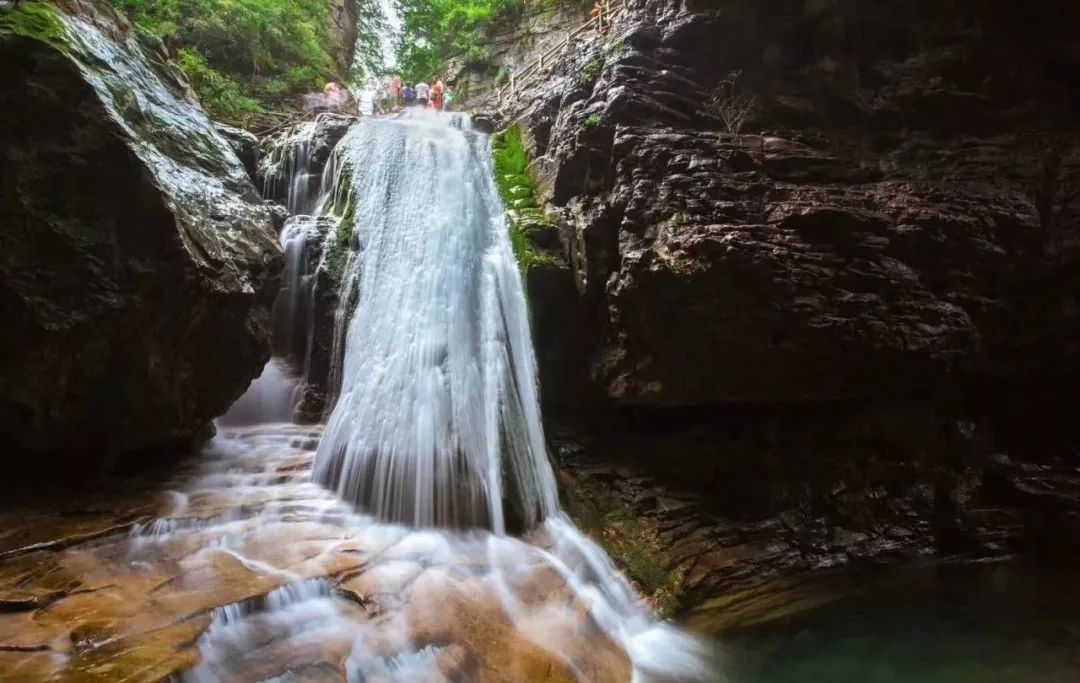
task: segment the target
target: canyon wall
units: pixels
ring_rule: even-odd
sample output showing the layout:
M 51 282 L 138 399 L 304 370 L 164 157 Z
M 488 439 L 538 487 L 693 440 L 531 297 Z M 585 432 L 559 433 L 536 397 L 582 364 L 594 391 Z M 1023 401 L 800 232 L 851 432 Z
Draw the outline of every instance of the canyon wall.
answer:
M 473 102 L 502 113 L 502 125 L 517 125 L 528 142 L 537 192 L 558 232 L 574 295 L 530 288 L 542 378 L 561 371 L 544 359 L 578 357 L 580 387 L 544 392 L 547 405 L 584 419 L 591 450 L 693 494 L 708 514 L 750 523 L 786 515 L 772 536 L 790 541 L 802 567 L 835 555 L 839 564 L 922 552 L 1003 554 L 1046 538 L 1074 540 L 1077 517 L 1076 430 L 1080 332 L 1080 136 L 1076 121 L 1080 49 L 1077 7 L 1064 2 L 857 2 L 845 0 L 689 2 L 631 0 L 609 33 L 583 40 L 536 84 L 510 98 Z M 707 575 L 723 535 L 705 531 L 691 563 Z M 835 548 L 834 539 L 854 529 L 864 550 Z M 544 349 L 552 319 L 559 319 L 559 350 Z M 582 411 L 580 396 L 592 396 L 591 411 Z M 656 508 L 639 495 L 627 504 Z M 744 121 L 731 114 L 750 102 Z
M 80 468 L 104 466 L 121 455 L 148 462 L 165 452 L 185 451 L 243 391 L 269 357 L 270 308 L 282 258 L 269 213 L 227 141 L 213 127 L 159 41 L 131 27 L 102 1 L 29 3 L 0 12 L 0 89 L 5 103 L 0 128 L 0 223 L 0 304 L 5 325 L 0 338 L 0 437 L 15 468 L 43 469 L 57 476 L 56 459 Z

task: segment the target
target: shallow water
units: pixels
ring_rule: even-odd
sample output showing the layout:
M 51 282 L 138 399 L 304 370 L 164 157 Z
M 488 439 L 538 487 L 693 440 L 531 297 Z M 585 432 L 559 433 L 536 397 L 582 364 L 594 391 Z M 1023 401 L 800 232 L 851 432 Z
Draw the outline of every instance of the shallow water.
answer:
M 1073 683 L 1080 680 L 1080 587 L 1067 572 L 1039 570 L 1011 565 L 944 567 L 882 576 L 882 586 L 779 626 L 763 627 L 724 638 L 730 676 L 737 683 Z
M 533 680 L 590 681 L 708 680 L 694 640 L 650 619 L 600 551 L 558 517 L 523 540 L 478 531 L 456 533 L 383 524 L 356 512 L 310 480 L 310 469 L 322 428 L 280 424 L 223 430 L 198 457 L 167 481 L 116 481 L 116 490 L 28 500 L 28 511 L 0 510 L 0 681 L 111 680 L 257 681 L 270 679 L 402 683 L 420 681 L 485 681 L 505 683 Z

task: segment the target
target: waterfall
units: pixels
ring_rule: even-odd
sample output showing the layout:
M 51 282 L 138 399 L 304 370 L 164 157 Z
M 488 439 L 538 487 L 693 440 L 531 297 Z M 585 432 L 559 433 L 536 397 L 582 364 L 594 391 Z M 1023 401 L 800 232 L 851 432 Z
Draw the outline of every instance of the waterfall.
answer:
M 349 325 L 341 393 L 320 446 L 314 474 L 317 480 L 381 519 L 418 526 L 460 527 L 481 526 L 504 532 L 507 517 L 531 527 L 558 511 L 554 476 L 548 463 L 538 404 L 535 364 L 529 333 L 525 298 L 492 174 L 488 138 L 469 129 L 467 118 L 419 114 L 402 119 L 366 121 L 355 126 L 339 145 L 353 170 L 350 214 L 359 244 L 359 303 Z
M 321 171 L 314 160 L 319 121 L 302 124 L 279 135 L 270 152 L 259 161 L 264 197 L 284 202 L 290 215 L 279 236 L 285 255 L 280 291 L 273 308 L 272 358 L 246 392 L 218 422 L 222 427 L 293 421 L 302 410 L 307 380 L 313 373 L 313 351 L 316 345 L 317 317 L 316 287 L 320 268 L 324 266 L 325 250 L 337 232 L 341 218 L 334 211 L 342 202 L 337 192 L 347 192 L 341 186 L 339 154 L 334 153 Z M 335 348 L 344 330 L 340 328 L 333 333 Z
M 504 209 L 494 181 L 489 138 L 470 129 L 468 118 L 415 112 L 403 118 L 365 121 L 355 126 L 337 147 L 351 188 L 334 190 L 339 202 L 345 200 L 360 253 L 353 262 L 361 295 L 349 322 L 341 392 L 318 447 L 312 478 L 379 519 L 419 527 L 487 527 L 496 533 L 487 543 L 488 564 L 503 568 L 525 560 L 519 546 L 500 543 L 510 522 L 532 530 L 532 536 L 546 546 L 544 560 L 588 606 L 598 626 L 627 650 L 641 681 L 651 673 L 670 680 L 697 680 L 712 676 L 697 641 L 651 620 L 630 586 L 599 547 L 579 532 L 561 511 L 541 423 L 536 370 L 523 285 L 510 244 Z M 542 640 L 553 637 L 551 622 L 518 596 L 512 572 L 500 570 L 491 573 L 507 612 L 521 631 Z M 352 307 L 343 300 L 340 316 Z
M 267 158 L 261 161 L 263 181 L 263 197 L 282 199 L 291 216 L 311 213 L 316 198 L 313 190 L 317 188 L 321 176 L 311 171 L 312 157 L 315 144 L 316 122 L 312 121 L 303 124 L 294 129 L 288 131 L 286 137 L 277 144 Z
M 282 235 L 288 257 L 286 280 L 275 316 L 289 321 L 289 332 L 278 331 L 275 348 L 282 358 L 311 353 L 312 327 L 302 321 L 310 306 L 312 273 L 334 273 L 337 283 L 332 360 L 340 393 L 317 445 L 292 438 L 289 426 L 277 425 L 269 432 L 242 430 L 224 438 L 259 449 L 281 438 L 290 444 L 252 474 L 223 463 L 229 474 L 204 476 L 194 487 L 235 486 L 239 500 L 272 501 L 256 528 L 269 529 L 305 508 L 343 528 L 341 541 L 357 548 L 386 547 L 360 582 L 379 595 L 396 595 L 399 568 L 428 567 L 411 598 L 377 622 L 362 622 L 320 583 L 304 583 L 304 575 L 241 554 L 250 513 L 228 514 L 207 523 L 160 522 L 148 527 L 158 540 L 234 527 L 237 533 L 213 544 L 254 570 L 287 582 L 288 589 L 263 601 L 223 607 L 199 645 L 204 661 L 189 680 L 216 680 L 224 671 L 253 665 L 243 653 L 272 635 L 299 646 L 352 639 L 345 665 L 349 680 L 440 680 L 444 644 L 414 639 L 419 624 L 453 618 L 453 607 L 439 602 L 459 595 L 472 607 L 495 605 L 488 618 L 507 619 L 514 635 L 555 655 L 573 670 L 588 658 L 583 649 L 599 632 L 629 656 L 635 682 L 718 680 L 701 642 L 651 618 L 631 586 L 599 546 L 578 531 L 559 507 L 555 476 L 546 452 L 526 301 L 493 174 L 489 138 L 472 130 L 466 116 L 411 112 L 397 119 L 361 120 L 339 141 L 324 171 L 318 197 L 302 200 L 323 218 L 290 221 Z M 273 463 L 296 457 L 293 447 L 317 449 L 310 479 L 337 494 L 337 498 L 301 477 L 292 492 L 263 492 L 279 478 Z M 337 508 L 343 500 L 388 526 Z M 176 514 L 188 515 L 189 493 L 181 493 Z M 338 567 L 331 549 L 317 556 Z M 469 592 L 460 593 L 463 577 L 469 577 Z M 524 531 L 520 540 L 506 531 Z

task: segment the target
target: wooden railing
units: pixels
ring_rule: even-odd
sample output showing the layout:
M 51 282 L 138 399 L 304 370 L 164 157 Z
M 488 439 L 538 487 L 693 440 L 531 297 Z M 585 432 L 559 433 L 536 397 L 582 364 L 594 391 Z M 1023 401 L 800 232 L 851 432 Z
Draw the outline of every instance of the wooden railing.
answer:
M 578 36 L 591 30 L 595 30 L 600 34 L 604 34 L 610 29 L 613 20 L 626 10 L 626 0 L 599 0 L 592 10 L 590 19 L 569 33 L 552 47 L 539 55 L 536 60 L 517 71 L 510 73 L 508 82 L 497 90 L 497 97 L 500 105 L 507 96 L 512 98 L 517 91 L 525 87 L 545 73 L 546 69 L 554 64 L 557 57 L 569 50 Z

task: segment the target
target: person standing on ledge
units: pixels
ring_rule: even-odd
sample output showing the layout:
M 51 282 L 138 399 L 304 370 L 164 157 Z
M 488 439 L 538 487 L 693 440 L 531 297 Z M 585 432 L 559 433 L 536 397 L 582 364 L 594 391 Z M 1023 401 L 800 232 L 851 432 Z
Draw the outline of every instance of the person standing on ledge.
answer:
M 401 106 L 402 82 L 400 76 L 395 74 L 391 79 L 389 88 L 391 101 L 391 107 L 395 108 Z
M 416 98 L 416 94 L 414 88 L 410 84 L 406 84 L 403 91 L 404 105 L 408 107 L 412 106 L 415 102 Z
M 441 79 L 437 77 L 435 82 L 432 86 L 431 90 L 432 100 L 432 108 L 436 111 L 442 111 L 443 107 L 443 100 L 445 87 Z
M 443 100 L 443 111 L 451 111 L 454 99 L 456 94 L 453 86 L 448 86 L 444 95 Z
M 421 82 L 415 86 L 416 98 L 417 105 L 423 106 L 427 106 L 430 96 L 430 88 L 427 83 Z

